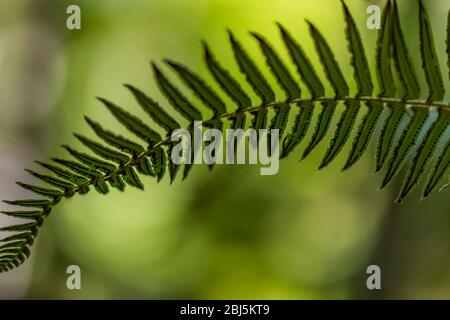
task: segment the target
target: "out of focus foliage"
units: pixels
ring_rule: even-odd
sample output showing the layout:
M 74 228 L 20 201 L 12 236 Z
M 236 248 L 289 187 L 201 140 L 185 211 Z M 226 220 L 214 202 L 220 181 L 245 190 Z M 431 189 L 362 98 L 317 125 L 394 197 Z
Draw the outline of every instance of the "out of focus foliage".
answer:
M 447 193 L 441 193 L 423 202 L 412 201 L 404 205 L 393 205 L 394 194 L 373 192 L 380 182 L 378 177 L 367 176 L 373 162 L 369 154 L 347 174 L 339 174 L 340 162 L 323 171 L 314 171 L 326 146 L 322 146 L 308 160 L 298 163 L 295 156 L 283 161 L 278 176 L 260 176 L 255 166 L 217 166 L 211 174 L 206 167 L 194 168 L 190 180 L 172 185 L 145 180 L 146 192 L 130 190 L 123 194 L 116 191 L 105 199 L 94 194 L 66 201 L 49 221 L 37 245 L 32 259 L 21 269 L 0 276 L 0 297 L 58 298 L 343 298 L 450 298 L 450 200 Z M 234 1 L 227 0 L 171 1 L 77 1 L 82 10 L 82 31 L 70 31 L 65 28 L 65 8 L 74 2 L 56 1 L 22 1 L 4 0 L 0 5 L 0 164 L 0 191 L 6 198 L 22 197 L 12 182 L 25 175 L 18 169 L 31 166 L 34 158 L 42 159 L 62 151 L 53 147 L 71 139 L 70 133 L 84 126 L 81 113 L 105 120 L 112 129 L 123 130 L 103 111 L 93 97 L 98 95 L 108 97 L 124 106 L 134 106 L 131 96 L 119 86 L 124 82 L 132 82 L 159 98 L 147 61 L 151 58 L 170 57 L 187 63 L 206 74 L 200 58 L 200 39 L 207 39 L 225 65 L 234 66 L 224 30 L 229 27 L 242 38 L 247 37 L 247 30 L 255 30 L 266 35 L 278 49 L 282 47 L 273 20 L 283 22 L 310 52 L 314 50 L 303 19 L 307 17 L 321 27 L 340 61 L 348 62 L 340 4 L 336 1 Z M 438 52 L 445 61 L 445 19 L 441 8 L 447 8 L 444 0 L 428 2 Z M 371 264 L 381 265 L 383 291 L 369 292 L 366 287 L 366 267 Z M 66 287 L 66 267 L 71 264 L 81 265 L 83 290 L 70 292 Z M 416 30 L 416 2 L 399 1 L 405 30 Z M 349 3 L 359 25 L 365 25 L 367 2 Z M 406 33 L 417 67 L 419 63 L 417 30 Z M 367 50 L 373 53 L 377 31 L 362 29 L 362 37 L 368 45 Z M 258 52 L 257 43 L 248 40 L 250 52 Z M 350 64 L 342 63 L 344 74 L 350 74 Z

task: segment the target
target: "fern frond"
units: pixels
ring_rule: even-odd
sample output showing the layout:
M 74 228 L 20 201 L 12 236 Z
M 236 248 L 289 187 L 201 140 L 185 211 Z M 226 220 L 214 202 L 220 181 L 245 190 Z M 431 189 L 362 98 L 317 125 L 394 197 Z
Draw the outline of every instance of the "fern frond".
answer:
M 329 146 L 319 168 L 327 166 L 342 152 L 356 126 L 358 116 L 362 108 L 365 113 L 360 124 L 343 168 L 348 169 L 364 155 L 377 126 L 381 126 L 375 153 L 375 168 L 377 172 L 385 170 L 382 187 L 386 186 L 407 163 L 410 155 L 415 150 L 397 201 L 403 201 L 420 182 L 426 179 L 422 197 L 426 197 L 439 186 L 448 182 L 450 162 L 450 137 L 443 135 L 450 125 L 450 104 L 444 100 L 445 93 L 441 68 L 437 56 L 428 14 L 423 2 L 419 0 L 419 36 L 423 75 L 428 88 L 428 99 L 420 100 L 422 89 L 403 35 L 397 3 L 388 1 L 383 11 L 381 29 L 377 40 L 375 63 L 379 92 L 374 93 L 374 85 L 362 39 L 355 22 L 346 4 L 342 1 L 348 46 L 357 92 L 352 94 L 347 80 L 328 43 L 316 26 L 307 21 L 317 55 L 326 75 L 326 82 L 320 78 L 303 48 L 285 27 L 277 23 L 285 47 L 298 74 L 291 73 L 287 64 L 265 37 L 255 32 L 251 33 L 258 43 L 270 71 L 285 95 L 278 98 L 259 67 L 232 33 L 228 31 L 232 51 L 239 70 L 260 101 L 255 104 L 234 76 L 221 64 L 207 44 L 203 42 L 204 58 L 207 69 L 218 86 L 235 104 L 235 111 L 228 110 L 225 102 L 206 80 L 187 67 L 172 60 L 164 60 L 181 81 L 211 112 L 212 116 L 206 117 L 200 112 L 200 108 L 188 99 L 178 85 L 171 83 L 155 62 L 151 63 L 157 85 L 172 108 L 188 121 L 187 131 L 192 133 L 197 130 L 195 121 L 201 121 L 209 128 L 224 129 L 228 119 L 232 129 L 245 129 L 250 118 L 252 129 L 279 129 L 282 138 L 281 157 L 287 157 L 301 144 L 310 128 L 314 111 L 320 109 L 312 136 L 302 153 L 302 159 L 308 156 L 327 135 L 337 107 L 342 104 L 344 108 Z M 0 240 L 0 272 L 11 270 L 24 262 L 43 222 L 57 204 L 65 198 L 89 192 L 92 188 L 101 194 L 108 194 L 110 186 L 123 192 L 128 186 L 145 189 L 139 175 L 148 175 L 160 182 L 167 173 L 172 183 L 177 176 L 181 166 L 172 162 L 171 153 L 174 146 L 171 135 L 182 126 L 174 118 L 171 111 L 134 86 L 127 84 L 127 88 L 144 111 L 167 134 L 164 138 L 144 120 L 103 98 L 97 98 L 135 138 L 129 139 L 107 129 L 86 115 L 85 120 L 100 142 L 77 133 L 74 135 L 93 155 L 85 153 L 67 145 L 62 145 L 73 159 L 52 158 L 52 163 L 39 162 L 50 174 L 27 169 L 30 174 L 46 185 L 42 186 L 17 181 L 19 186 L 45 198 L 4 201 L 9 205 L 33 209 L 29 211 L 16 210 L 0 212 L 8 216 L 33 221 L 0 228 L 0 232 L 14 233 Z M 450 77 L 450 15 L 449 11 L 447 30 L 447 62 Z M 428 129 L 424 126 L 432 110 L 436 110 L 438 117 Z M 297 75 L 307 87 L 311 97 L 304 99 Z M 409 109 L 413 115 L 404 129 L 399 126 Z M 183 179 L 187 178 L 193 164 L 184 164 Z M 333 89 L 335 96 L 325 96 L 325 82 Z M 390 112 L 384 124 L 380 119 L 383 111 Z M 294 123 L 289 125 L 288 117 L 296 111 Z M 201 145 L 191 146 L 191 158 Z M 269 110 L 274 110 L 274 116 L 269 120 Z

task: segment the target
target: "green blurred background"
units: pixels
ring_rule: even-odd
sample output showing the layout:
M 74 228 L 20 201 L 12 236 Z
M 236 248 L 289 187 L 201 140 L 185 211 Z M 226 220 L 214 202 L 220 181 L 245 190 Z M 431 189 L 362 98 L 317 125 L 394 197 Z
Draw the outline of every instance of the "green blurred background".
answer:
M 169 185 L 167 178 L 158 184 L 149 178 L 143 178 L 147 190 L 143 192 L 128 187 L 124 194 L 112 189 L 106 197 L 94 192 L 65 201 L 55 209 L 43 228 L 29 260 L 16 270 L 0 275 L 0 298 L 85 299 L 211 299 L 345 299 L 450 298 L 450 201 L 448 189 L 420 202 L 416 193 L 403 205 L 393 204 L 401 179 L 384 191 L 376 191 L 383 177 L 373 174 L 373 147 L 349 172 L 341 173 L 345 152 L 326 170 L 318 171 L 317 166 L 329 142 L 325 141 L 306 161 L 298 162 L 304 142 L 289 159 L 281 161 L 278 176 L 260 176 L 257 166 L 217 166 L 210 174 L 206 167 L 195 167 L 188 180 Z M 187 64 L 211 80 L 202 61 L 201 40 L 207 40 L 217 57 L 244 84 L 232 56 L 226 33 L 228 27 L 233 30 L 273 85 L 277 87 L 265 64 L 256 42 L 247 31 L 258 31 L 266 36 L 285 60 L 289 61 L 274 21 L 282 22 L 301 43 L 316 66 L 321 78 L 325 80 L 303 18 L 315 22 L 331 44 L 350 84 L 354 87 L 345 40 L 341 5 L 338 0 L 134 0 L 130 1 L 112 0 L 1 0 L 0 6 L 0 194 L 3 199 L 21 198 L 27 194 L 14 185 L 14 180 L 31 181 L 22 168 L 37 168 L 33 161 L 65 154 L 58 146 L 65 142 L 80 147 L 70 133 L 76 131 L 92 136 L 81 116 L 89 115 L 111 129 L 124 131 L 93 97 L 100 96 L 108 98 L 136 114 L 148 119 L 121 84 L 132 83 L 167 106 L 152 78 L 148 61 L 169 57 Z M 427 0 L 442 68 L 445 73 L 445 27 L 450 1 Z M 420 65 L 417 23 L 417 2 L 404 0 L 398 2 L 411 51 L 418 70 Z M 347 0 L 348 4 L 358 23 L 372 63 L 377 31 L 365 28 L 368 4 L 385 5 L 383 1 Z M 369 291 L 366 287 L 366 267 L 372 264 L 380 265 L 382 273 L 382 290 Z M 82 29 L 70 31 L 66 27 L 66 7 L 71 4 L 80 5 Z M 82 269 L 82 290 L 68 290 L 66 268 L 74 263 Z M 13 221 L 1 215 L 0 225 Z

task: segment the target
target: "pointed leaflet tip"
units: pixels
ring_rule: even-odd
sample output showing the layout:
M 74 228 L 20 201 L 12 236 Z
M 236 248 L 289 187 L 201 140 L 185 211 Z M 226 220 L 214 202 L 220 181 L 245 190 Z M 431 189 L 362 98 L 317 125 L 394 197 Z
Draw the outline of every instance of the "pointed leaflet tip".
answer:
M 401 204 L 403 203 L 406 196 L 406 195 L 403 191 L 402 193 L 398 195 L 398 196 L 395 200 L 394 202 L 397 203 Z
M 381 190 L 387 186 L 391 180 L 393 176 L 391 172 L 392 171 L 388 171 L 388 172 L 384 178 L 379 188 L 379 190 Z
M 123 84 L 123 86 L 127 89 L 134 95 L 136 95 L 137 94 L 139 90 L 137 88 L 130 84 Z
M 449 79 L 450 77 L 450 8 L 448 12 L 447 27 L 447 38 L 446 42 L 447 44 L 447 54 L 448 58 L 447 60 L 447 64 L 449 71 Z
M 350 16 L 350 12 L 348 7 L 344 1 L 342 0 L 340 0 L 341 3 L 343 7 L 344 12 L 347 17 Z
M 375 169 L 375 173 L 377 173 L 381 171 L 383 167 L 383 164 L 381 163 L 377 163 Z
M 351 167 L 353 166 L 354 162 L 355 161 L 347 161 L 344 165 L 342 169 L 341 168 L 341 172 L 343 172 L 347 170 Z
M 86 122 L 87 122 L 89 126 L 93 128 L 93 127 L 97 126 L 96 122 L 91 119 L 87 116 L 85 114 L 84 118 Z
M 113 107 L 113 103 L 104 98 L 100 97 L 96 97 L 97 101 L 98 100 L 102 103 L 109 109 L 112 107 Z
M 213 59 L 213 55 L 211 50 L 205 40 L 204 42 L 203 40 L 202 44 L 204 53 L 204 57 L 207 61 Z
M 103 102 L 107 101 L 103 98 L 99 96 L 96 96 L 95 98 L 100 101 Z
M 157 64 L 153 61 L 151 61 L 151 66 L 154 73 L 156 77 L 162 76 L 162 73 Z
M 227 32 L 229 36 L 229 40 L 230 40 L 233 46 L 237 44 L 237 42 L 232 31 L 230 30 L 232 29 L 227 29 Z
M 305 18 L 304 20 L 307 24 L 312 30 L 317 30 L 313 23 L 308 19 Z
M 205 55 L 210 56 L 211 56 L 211 50 L 210 50 L 208 45 L 206 41 L 202 40 L 201 42 Z
M 279 22 L 275 22 L 279 30 L 283 37 L 284 36 L 288 34 L 288 33 L 284 26 L 280 23 Z
M 309 28 L 310 32 L 313 36 L 316 35 L 320 35 L 320 33 L 317 28 L 312 22 L 307 19 L 305 19 L 305 21 L 307 24 Z
M 354 23 L 354 20 L 346 3 L 342 0 L 341 1 L 342 7 L 344 12 L 345 18 L 347 21 L 348 22 Z
M 434 187 L 430 186 L 430 183 L 428 182 L 423 191 L 421 196 L 421 200 L 423 200 L 427 198 L 428 198 L 428 197 L 434 189 Z
M 38 164 L 42 166 L 46 165 L 45 164 L 45 163 L 39 160 L 34 160 L 34 163 Z
M 251 31 L 248 33 L 259 41 L 263 41 L 263 39 L 262 35 L 259 34 L 259 33 L 252 31 Z
M 389 12 L 392 6 L 392 4 L 391 0 L 388 0 L 386 4 L 386 10 Z
M 60 147 L 68 151 L 72 149 L 67 145 L 60 145 Z
M 150 65 L 155 72 L 158 68 L 157 67 L 157 66 L 156 62 L 153 60 L 151 60 L 150 63 Z
M 396 199 L 395 199 L 394 203 L 399 204 L 403 204 L 404 197 L 401 195 Z
M 85 141 L 85 138 L 79 134 L 78 134 L 74 132 L 73 134 L 72 132 L 73 136 L 74 136 L 79 140 L 83 141 L 84 139 Z
M 163 62 L 174 68 L 178 68 L 181 67 L 181 64 L 177 62 L 176 61 L 169 58 L 165 58 L 164 57 Z
M 288 31 L 281 23 L 277 22 L 275 22 L 278 27 L 279 30 L 283 38 L 291 36 L 290 35 Z

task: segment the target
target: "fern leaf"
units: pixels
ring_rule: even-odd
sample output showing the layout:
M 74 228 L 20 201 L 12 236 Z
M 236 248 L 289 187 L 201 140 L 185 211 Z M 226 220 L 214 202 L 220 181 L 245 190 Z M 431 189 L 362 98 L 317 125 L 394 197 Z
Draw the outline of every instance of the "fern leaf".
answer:
M 110 178 L 108 180 L 109 185 L 112 187 L 117 189 L 122 192 L 125 190 L 125 183 L 121 177 L 121 176 L 116 174 L 112 174 Z
M 301 93 L 300 89 L 298 85 L 290 73 L 287 68 L 273 48 L 264 38 L 264 37 L 252 31 L 252 36 L 257 40 L 266 59 L 267 64 L 282 88 L 285 92 L 286 96 L 286 99 L 290 100 L 300 98 Z
M 402 105 L 393 103 L 394 104 L 389 104 L 390 114 L 384 125 L 379 138 L 377 146 L 376 157 L 376 166 L 375 171 L 378 172 L 382 169 L 388 157 L 393 144 L 395 135 L 406 112 Z
M 28 258 L 29 257 L 31 253 L 28 247 L 11 247 L 13 248 L 9 248 L 0 250 L 0 254 L 3 258 L 6 254 L 20 255 L 23 255 Z
M 131 132 L 142 139 L 147 142 L 151 145 L 160 141 L 161 141 L 161 136 L 155 131 L 151 129 L 138 118 L 103 98 L 98 98 L 108 109 L 119 122 Z
M 260 97 L 262 105 L 275 101 L 275 94 L 255 64 L 240 44 L 235 38 L 230 29 L 228 32 L 234 55 L 240 70 L 245 76 L 246 80 L 258 96 Z M 252 122 L 253 129 L 257 130 L 266 128 L 267 120 L 267 109 L 263 109 L 255 112 L 254 118 Z
M 282 135 L 286 126 L 288 120 L 290 108 L 287 104 L 283 104 L 281 105 L 276 107 L 276 113 L 272 120 L 272 122 L 270 126 L 271 129 L 275 129 L 280 130 L 279 132 L 280 136 Z
M 370 96 L 373 90 L 373 86 L 370 74 L 370 72 L 365 52 L 360 35 L 353 18 L 349 11 L 349 10 L 345 3 L 341 0 L 343 6 L 346 23 L 346 33 L 349 46 L 349 50 L 352 56 L 351 63 L 354 69 L 354 77 L 357 84 L 358 90 L 357 96 Z
M 174 182 L 177 175 L 179 171 L 180 166 L 172 162 L 171 157 L 172 148 L 173 144 L 171 144 L 168 149 L 167 152 L 167 159 L 169 159 L 168 164 L 168 168 L 170 179 L 170 184 L 172 184 Z
M 74 134 L 74 135 L 79 141 L 93 152 L 103 158 L 107 160 L 109 160 L 122 164 L 130 161 L 129 157 L 121 153 L 109 148 L 104 146 L 99 143 L 93 141 L 83 136 L 78 134 Z
M 50 176 L 41 174 L 29 169 L 24 170 L 33 176 L 47 183 L 48 184 L 65 191 L 70 189 L 74 186 L 73 184 L 62 179 Z
M 61 165 L 82 176 L 86 177 L 90 179 L 98 177 L 102 174 L 98 171 L 97 170 L 87 167 L 79 163 L 74 161 L 56 158 L 52 158 L 52 162 L 53 161 Z
M 347 170 L 361 158 L 363 154 L 366 150 L 369 144 L 377 123 L 381 114 L 383 110 L 383 105 L 380 103 L 373 103 L 369 102 L 365 104 L 368 107 L 369 111 L 365 114 L 353 143 L 353 145 L 346 162 L 342 170 Z
M 296 65 L 298 72 L 309 89 L 311 93 L 312 97 L 320 97 L 324 96 L 325 92 L 324 86 L 319 78 L 316 73 L 311 63 L 304 52 L 302 48 L 294 39 L 286 29 L 279 23 L 277 23 L 283 40 L 293 62 Z
M 446 45 L 447 51 L 447 64 L 449 72 L 449 80 L 450 78 L 450 9 L 448 13 L 447 26 L 447 36 L 446 41 L 447 47 Z
M 392 25 L 392 8 L 391 3 L 389 0 L 383 10 L 382 16 L 381 29 L 378 36 L 376 54 L 376 63 L 377 77 L 380 91 L 379 94 L 380 97 L 391 97 L 395 96 L 396 90 L 391 65 L 391 58 L 392 34 L 393 30 Z
M 20 224 L 3 227 L 0 228 L 0 232 L 3 231 L 3 232 L 16 231 L 20 231 L 29 230 L 36 227 L 37 223 L 38 222 L 30 222 L 28 223 Z
M 446 173 L 450 167 L 450 141 L 448 141 L 446 145 L 436 161 L 435 162 L 427 181 L 422 196 L 424 198 L 428 197 L 430 193 L 434 190 L 441 180 L 445 178 Z M 449 70 L 449 79 L 450 77 L 450 11 L 449 9 L 447 24 L 447 54 L 448 58 L 447 62 Z M 441 119 L 443 117 L 447 118 L 448 114 L 448 110 L 445 115 L 440 115 Z M 436 131 L 440 131 L 437 128 Z
M 73 149 L 66 145 L 61 146 L 66 150 L 75 158 L 89 167 L 94 170 L 99 170 L 107 173 L 115 170 L 116 167 L 112 164 L 83 153 L 77 151 Z
M 117 135 L 110 131 L 106 130 L 98 123 L 89 118 L 90 117 L 85 116 L 86 121 L 99 138 L 103 140 L 106 143 L 118 149 L 123 152 L 131 154 L 135 156 L 145 152 L 144 148 L 140 145 L 120 135 Z
M 4 200 L 2 201 L 6 203 L 12 205 L 25 207 L 42 208 L 46 207 L 52 204 L 53 203 L 49 200 L 37 199 L 25 199 L 23 200 L 14 200 L 12 201 L 8 200 Z
M 275 95 L 273 91 L 252 60 L 242 47 L 241 45 L 235 38 L 231 31 L 228 31 L 230 40 L 234 54 L 236 60 L 242 73 L 245 75 L 247 81 L 254 90 L 257 95 L 261 98 L 262 105 L 275 101 Z
M 165 59 L 166 63 L 174 69 L 180 77 L 185 83 L 201 101 L 214 112 L 214 115 L 218 115 L 226 113 L 226 108 L 224 103 L 221 99 L 201 78 L 186 67 L 182 65 L 171 60 Z
M 155 150 L 150 156 L 151 163 L 158 182 L 164 177 L 166 169 L 167 163 L 166 157 L 165 153 L 163 149 L 158 147 Z
M 190 152 L 190 157 L 192 161 L 190 163 L 186 163 L 184 166 L 183 175 L 182 179 L 185 180 L 191 172 L 195 157 L 201 147 L 201 142 L 199 141 L 194 141 L 197 139 L 191 139 L 191 141 L 190 150 L 185 152 Z M 193 137 L 195 133 L 194 134 L 194 129 L 190 128 L 189 132 L 192 138 Z
M 349 92 L 348 86 L 344 78 L 341 70 L 328 44 L 322 35 L 312 23 L 307 21 L 316 49 L 328 80 L 335 91 L 337 97 L 347 96 Z M 329 126 L 329 122 L 334 112 L 330 112 L 328 108 L 324 107 L 320 116 L 313 139 L 306 148 L 302 158 L 305 158 L 324 137 Z M 326 154 L 322 165 L 325 166 L 328 162 L 327 160 L 330 155 Z M 319 130 L 327 129 L 324 131 L 317 131 Z M 332 105 L 329 103 L 328 107 Z
M 337 125 L 337 129 L 335 135 L 330 144 L 330 146 L 327 151 L 318 169 L 322 169 L 328 165 L 339 153 L 342 149 L 347 141 L 350 135 L 360 108 L 360 103 L 355 101 L 345 101 L 345 109 Z
M 423 142 L 420 146 L 412 162 L 412 166 L 405 179 L 404 185 L 401 190 L 399 197 L 396 201 L 401 202 L 420 181 L 432 155 L 437 144 L 442 135 L 450 123 L 450 112 L 443 111 L 439 116 L 438 120 L 435 121 L 425 137 Z
M 348 141 L 361 109 L 367 108 L 344 166 L 345 170 L 358 161 L 367 149 L 384 108 L 390 111 L 389 117 L 383 125 L 376 149 L 376 170 L 386 169 L 382 187 L 388 184 L 406 163 L 411 152 L 419 145 L 411 164 L 405 166 L 408 170 L 397 201 L 401 202 L 425 176 L 430 166 L 422 196 L 426 197 L 435 189 L 447 182 L 450 165 L 450 143 L 445 133 L 450 126 L 450 106 L 444 99 L 445 91 L 429 18 L 423 2 L 419 1 L 419 32 L 422 67 L 429 92 L 426 101 L 420 99 L 421 91 L 419 79 L 409 54 L 401 27 L 397 3 L 388 1 L 383 11 L 381 28 L 377 39 L 375 67 L 379 88 L 377 97 L 373 92 L 373 85 L 363 43 L 355 22 L 346 4 L 342 1 L 346 27 L 346 36 L 357 89 L 357 94 L 350 94 L 348 85 L 333 52 L 323 36 L 313 24 L 308 22 L 311 37 L 328 82 L 335 93 L 335 97 L 326 97 L 324 86 L 302 47 L 280 23 L 278 26 L 282 40 L 299 75 L 312 95 L 308 98 L 301 98 L 301 89 L 274 47 L 261 34 L 251 33 L 258 42 L 269 69 L 285 94 L 286 98 L 276 100 L 274 90 L 250 57 L 229 30 L 229 36 L 234 56 L 240 71 L 261 102 L 254 104 L 236 79 L 216 59 L 207 45 L 203 43 L 205 63 L 215 82 L 237 106 L 236 110 L 229 112 L 220 96 L 213 90 L 211 85 L 187 67 L 171 60 L 165 60 L 183 82 L 213 113 L 212 117 L 204 118 L 201 113 L 166 77 L 153 62 L 152 66 L 158 87 L 174 109 L 189 122 L 186 129 L 193 137 L 197 133 L 194 121 L 202 120 L 206 127 L 223 131 L 226 118 L 231 121 L 231 128 L 244 129 L 249 115 L 253 116 L 251 129 L 279 129 L 283 143 L 281 156 L 285 157 L 297 147 L 307 134 L 315 108 L 321 109 L 310 141 L 303 152 L 303 158 L 309 155 L 327 134 L 338 104 L 343 104 L 345 109 L 340 118 L 329 147 L 319 167 L 324 168 L 340 153 Z M 28 223 L 19 223 L 0 228 L 0 232 L 16 232 L 0 240 L 0 272 L 8 271 L 20 265 L 30 254 L 29 250 L 44 220 L 62 199 L 89 192 L 92 186 L 100 194 L 107 194 L 110 186 L 124 192 L 126 184 L 141 189 L 145 189 L 139 174 L 155 177 L 160 182 L 167 171 L 172 184 L 181 166 L 171 161 L 171 153 L 175 144 L 171 139 L 172 133 L 181 126 L 165 108 L 132 85 L 125 85 L 137 102 L 156 124 L 167 132 L 164 139 L 144 121 L 105 99 L 99 98 L 116 119 L 130 132 L 148 144 L 142 145 L 104 128 L 97 121 L 84 117 L 102 144 L 79 134 L 75 136 L 97 156 L 92 156 L 63 145 L 76 161 L 52 158 L 55 165 L 37 161 L 56 176 L 27 171 L 54 189 L 17 181 L 18 185 L 45 198 L 39 199 L 5 200 L 8 204 L 37 209 L 28 211 L 5 211 L 0 213 L 16 218 L 33 220 Z M 202 147 L 201 139 L 192 139 L 189 150 L 182 151 L 194 160 Z M 447 26 L 447 52 L 450 78 L 450 11 Z M 424 133 L 425 124 L 433 108 L 439 116 Z M 183 180 L 189 175 L 193 166 L 193 162 L 184 164 Z M 293 125 L 287 126 L 291 109 L 298 110 Z M 404 116 L 412 114 L 405 128 L 401 124 Z M 441 140 L 445 147 L 436 154 Z M 273 110 L 276 114 L 268 120 L 269 110 Z M 218 141 L 206 141 L 206 147 Z M 239 140 L 233 141 L 235 150 Z M 395 66 L 395 78 L 391 65 Z
M 306 158 L 323 139 L 325 136 L 328 130 L 336 108 L 337 102 L 333 101 L 328 101 L 323 103 L 322 104 L 322 110 L 319 115 L 315 130 L 312 138 L 309 144 L 305 149 L 302 156 L 302 159 Z
M 58 190 L 40 187 L 20 182 L 16 182 L 16 184 L 17 184 L 23 188 L 40 195 L 53 199 L 57 198 L 63 195 L 63 192 Z
M 0 249 L 13 248 L 18 248 L 23 250 L 23 249 L 26 245 L 26 241 L 24 240 L 18 240 L 16 241 L 12 241 L 7 243 L 0 246 Z
M 293 127 L 292 132 L 283 139 L 281 158 L 287 157 L 290 152 L 301 142 L 306 134 L 309 127 L 314 109 L 314 103 L 308 102 L 300 103 L 298 105 L 300 109 L 295 119 Z
M 420 43 L 422 64 L 429 89 L 429 94 L 428 101 L 442 100 L 444 92 L 438 59 L 435 51 L 432 32 L 427 12 L 421 0 L 419 0 L 419 15 Z M 422 129 L 426 119 L 428 118 L 428 110 L 417 110 L 413 109 L 415 113 L 407 130 L 406 135 L 403 136 L 406 140 L 401 140 L 395 151 L 382 184 L 382 188 L 394 177 L 410 152 L 414 145 L 419 133 Z M 448 125 L 448 118 L 445 116 L 435 123 L 419 149 L 425 151 L 414 158 L 415 162 L 412 169 L 408 175 L 405 185 L 398 200 L 401 201 L 413 187 L 415 183 L 420 177 L 418 174 L 423 171 L 428 159 L 432 156 L 435 146 L 445 128 L 441 127 Z
M 107 194 L 109 191 L 109 189 L 107 184 L 102 178 L 95 180 L 94 186 L 95 190 L 101 194 Z
M 380 97 L 387 96 L 391 97 L 395 95 L 395 87 L 391 70 L 390 53 L 391 39 L 390 37 L 392 32 L 390 20 L 391 20 L 391 6 L 389 1 L 383 10 L 381 28 L 377 42 L 376 65 L 378 80 L 380 87 Z M 358 161 L 368 147 L 373 132 L 383 110 L 383 104 L 379 103 L 366 103 L 368 110 L 362 121 L 353 145 L 343 169 L 345 170 L 349 168 Z M 367 59 L 362 51 L 363 55 L 359 64 L 362 70 L 358 73 L 363 73 L 357 78 L 370 78 L 365 81 L 368 87 L 373 88 L 371 83 L 370 76 L 367 64 Z M 351 26 L 356 30 L 356 26 L 351 18 L 346 18 L 351 20 Z M 358 46 L 362 46 L 359 36 L 355 36 L 358 40 Z M 345 16 L 349 15 L 348 8 Z M 382 147 L 378 149 L 382 152 Z M 351 32 L 358 34 L 357 31 Z M 378 151 L 377 155 L 381 155 Z
M 199 110 L 198 110 L 186 99 L 176 87 L 172 85 L 169 81 L 156 65 L 155 63 L 152 63 L 152 67 L 154 72 L 157 83 L 161 91 L 168 100 L 175 110 L 181 114 L 185 118 L 191 122 L 202 119 L 202 116 Z
M 346 22 L 346 33 L 350 52 L 352 57 L 351 61 L 354 71 L 354 77 L 357 84 L 358 90 L 357 96 L 370 96 L 373 90 L 373 86 L 367 60 L 359 32 L 353 19 L 345 3 L 342 1 Z M 327 166 L 338 154 L 342 149 L 349 137 L 360 109 L 360 103 L 356 102 L 347 102 L 345 105 L 345 110 L 338 124 L 338 128 L 329 148 L 326 153 L 319 168 Z M 363 136 L 363 134 L 371 132 L 374 128 L 369 125 L 373 125 L 375 119 L 371 119 L 373 122 L 366 122 L 369 126 L 368 128 L 362 128 L 359 132 L 360 134 L 356 139 L 352 150 L 345 166 L 346 169 L 353 164 L 360 157 L 367 145 L 368 141 L 368 136 Z M 376 112 L 371 114 L 372 117 L 379 113 Z
M 129 89 L 135 98 L 138 103 L 149 116 L 158 124 L 162 127 L 169 133 L 175 130 L 181 126 L 167 113 L 164 110 L 160 105 L 149 97 L 145 95 L 142 91 L 128 84 L 124 86 Z
M 443 82 L 438 59 L 434 46 L 433 36 L 428 15 L 422 1 L 419 1 L 420 34 L 421 42 L 421 49 L 423 64 L 423 68 L 426 76 L 426 80 L 429 88 L 429 94 L 428 101 L 441 100 L 444 96 Z M 412 166 L 408 173 L 403 187 L 397 200 L 400 203 L 421 179 L 429 161 L 433 154 L 436 146 L 442 135 L 450 123 L 450 112 L 446 111 L 440 111 L 439 116 L 427 133 L 412 162 Z
M 151 176 L 155 176 L 152 165 L 151 164 L 149 159 L 145 157 L 141 157 L 137 166 L 137 168 L 138 172 L 142 174 Z
M 135 170 L 131 167 L 127 167 L 124 175 L 123 178 L 127 184 L 128 183 L 131 186 L 138 188 L 142 190 L 144 189 L 144 187 L 140 179 Z
M 300 98 L 301 92 L 298 85 L 280 58 L 269 43 L 260 35 L 253 32 L 252 34 L 257 40 L 266 59 L 266 62 L 272 72 L 285 92 L 286 99 L 289 100 Z M 276 114 L 272 121 L 270 128 L 280 130 L 278 135 L 282 136 L 286 127 L 290 111 L 290 108 L 283 105 L 276 107 Z M 282 151 L 284 158 L 292 150 L 294 146 L 300 142 L 301 138 L 301 128 L 294 128 L 292 133 L 287 139 L 291 141 L 291 143 L 286 143 L 287 148 Z M 310 113 L 312 113 L 312 108 L 309 108 Z M 301 114 L 304 110 L 299 110 Z M 293 144 L 294 141 L 298 143 Z
M 204 51 L 204 55 L 207 66 L 210 72 L 213 76 L 216 81 L 221 87 L 228 95 L 238 105 L 238 109 L 242 109 L 245 107 L 249 107 L 252 105 L 251 100 L 248 96 L 242 89 L 238 82 L 224 69 L 220 65 L 216 60 L 213 55 L 206 43 L 203 43 Z
M 417 76 L 411 59 L 406 45 L 400 22 L 398 9 L 396 0 L 395 2 L 394 0 L 392 21 L 393 35 L 393 48 L 394 60 L 399 76 L 401 82 L 405 91 L 404 99 L 417 99 L 420 95 L 421 91 L 419 85 Z
M 428 14 L 421 0 L 419 2 L 419 25 L 420 27 L 421 53 L 424 71 L 429 90 L 429 94 L 428 101 L 442 100 L 445 94 L 441 72 L 439 63 L 434 45 L 433 37 Z M 450 112 L 446 111 L 440 111 L 439 116 L 427 133 L 412 162 L 412 166 L 408 173 L 403 187 L 397 200 L 400 203 L 421 179 L 429 161 L 433 154 L 436 146 L 442 135 L 450 123 Z
M 394 1 L 391 21 L 392 25 L 392 36 L 393 60 L 400 80 L 400 84 L 404 91 L 403 99 L 417 99 L 420 95 L 420 89 L 416 73 L 406 45 L 400 21 L 398 9 L 396 1 Z M 378 144 L 378 148 L 376 162 L 376 172 L 380 171 L 388 159 L 390 153 L 393 146 L 395 147 L 394 138 L 400 123 L 406 112 L 406 110 L 402 104 L 389 104 L 389 108 L 391 109 L 391 113 L 383 128 Z
M 423 0 L 419 0 L 419 15 L 420 45 L 423 67 L 429 89 L 429 94 L 428 101 L 440 101 L 445 95 L 440 67 L 435 49 L 432 30 L 431 27 L 428 14 L 423 4 Z
M 0 242 L 9 242 L 19 240 L 23 240 L 27 242 L 25 243 L 31 244 L 33 240 L 33 233 L 29 231 L 25 231 L 27 232 L 24 232 L 16 234 L 0 239 Z
M 72 173 L 68 171 L 53 165 L 39 161 L 35 161 L 35 162 L 53 173 L 57 176 L 68 182 L 69 182 L 75 185 L 86 183 L 88 180 L 85 178 Z
M 36 219 L 42 216 L 42 211 L 38 211 L 34 210 L 36 211 L 0 211 L 0 213 L 4 214 L 4 215 L 18 218 L 25 219 Z
M 315 47 L 320 59 L 320 61 L 323 66 L 326 76 L 334 90 L 337 97 L 343 97 L 349 95 L 349 89 L 346 81 L 338 64 L 332 51 L 327 42 L 323 36 L 318 30 L 311 22 L 307 21 L 310 31 L 311 36 L 313 39 Z
M 420 132 L 422 129 L 428 116 L 428 110 L 417 109 L 404 132 L 403 132 L 399 143 L 396 147 L 389 162 L 386 174 L 380 187 L 380 189 L 384 188 L 398 172 L 406 160 L 407 156 L 415 145 Z
M 450 140 L 445 147 L 443 151 L 435 163 L 424 189 L 422 197 L 425 198 L 429 196 L 431 192 L 435 189 L 441 180 L 445 178 L 445 175 L 450 167 Z

